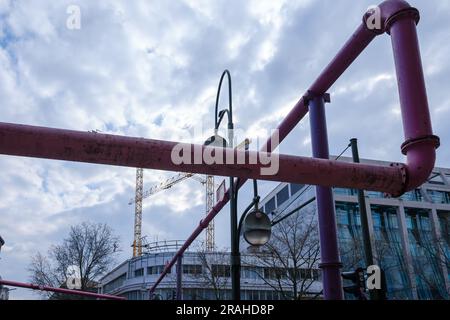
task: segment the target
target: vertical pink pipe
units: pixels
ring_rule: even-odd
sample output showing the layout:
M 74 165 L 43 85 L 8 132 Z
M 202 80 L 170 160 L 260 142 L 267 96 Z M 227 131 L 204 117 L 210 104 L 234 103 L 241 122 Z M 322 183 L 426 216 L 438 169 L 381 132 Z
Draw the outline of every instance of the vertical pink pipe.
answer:
M 435 149 L 439 146 L 439 138 L 433 135 L 423 71 L 416 28 L 416 24 L 419 12 L 415 9 L 410 7 L 395 13 L 386 20 L 386 30 L 391 36 L 398 86 L 405 140 L 405 142 L 402 146 L 402 152 L 407 155 L 406 180 L 405 191 L 413 189 L 421 185 L 429 176 L 434 166 L 436 155 Z

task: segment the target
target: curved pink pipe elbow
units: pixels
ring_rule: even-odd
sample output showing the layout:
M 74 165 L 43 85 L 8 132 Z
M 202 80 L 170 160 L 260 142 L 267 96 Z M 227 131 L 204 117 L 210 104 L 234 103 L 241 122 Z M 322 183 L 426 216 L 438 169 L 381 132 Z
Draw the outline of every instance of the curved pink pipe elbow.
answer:
M 407 158 L 404 170 L 404 192 L 417 188 L 426 181 L 434 168 L 436 156 L 436 149 L 439 145 L 439 138 L 433 134 L 423 71 L 416 29 L 416 25 L 420 19 L 419 11 L 409 5 L 405 0 L 388 0 L 379 5 L 382 24 L 382 32 L 386 32 L 391 36 L 398 86 L 405 141 L 401 149 Z M 366 14 L 363 21 L 367 20 L 368 14 Z
M 421 143 L 416 146 L 412 148 L 407 152 L 406 175 L 405 191 L 413 190 L 423 184 L 427 180 L 431 173 L 434 167 L 436 156 L 435 148 L 436 149 L 434 144 Z

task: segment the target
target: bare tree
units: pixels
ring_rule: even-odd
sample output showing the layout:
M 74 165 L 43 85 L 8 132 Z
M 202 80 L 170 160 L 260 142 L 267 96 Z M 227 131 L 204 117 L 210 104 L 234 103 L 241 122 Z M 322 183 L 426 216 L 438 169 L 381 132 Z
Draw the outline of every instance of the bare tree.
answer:
M 281 294 L 284 299 L 293 299 L 316 298 L 319 296 L 320 292 L 311 292 L 313 285 L 318 279 L 318 263 L 320 259 L 320 248 L 317 222 L 315 216 L 315 206 L 312 205 L 292 215 L 273 227 L 271 238 L 269 242 L 256 254 L 255 258 L 257 262 L 253 267 L 259 278 L 276 291 Z
M 414 260 L 414 271 L 421 283 L 421 285 L 425 285 L 431 293 L 433 299 L 448 299 L 449 295 L 445 286 L 445 282 L 444 278 L 443 269 L 449 268 L 450 264 L 448 246 L 448 240 L 441 237 L 438 238 L 431 236 L 424 232 L 419 231 L 414 235 L 416 240 L 416 251 L 418 254 Z
M 199 275 L 204 288 L 212 289 L 214 296 L 216 300 L 225 300 L 226 289 L 230 278 L 229 254 L 225 252 L 209 252 L 204 249 L 204 246 L 201 246 L 197 251 L 198 258 L 202 266 L 202 271 Z
M 33 257 L 28 269 L 30 273 L 30 279 L 32 283 L 55 287 L 63 287 L 67 286 L 67 282 L 70 277 L 74 277 L 79 278 L 79 289 L 83 291 L 95 290 L 96 286 L 96 281 L 109 270 L 114 261 L 114 254 L 118 249 L 118 243 L 119 239 L 113 233 L 111 228 L 105 224 L 93 224 L 85 222 L 75 226 L 72 226 L 68 237 L 59 245 L 52 246 L 49 251 L 46 257 L 39 252 Z M 43 292 L 42 295 L 53 299 L 59 299 L 80 298 Z M 77 270 L 77 274 L 72 274 L 73 270 Z

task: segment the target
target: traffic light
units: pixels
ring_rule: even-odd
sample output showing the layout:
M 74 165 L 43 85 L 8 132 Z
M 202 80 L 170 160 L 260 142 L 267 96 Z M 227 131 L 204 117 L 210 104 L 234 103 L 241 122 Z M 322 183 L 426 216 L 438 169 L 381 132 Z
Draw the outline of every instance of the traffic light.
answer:
M 344 272 L 341 274 L 344 280 L 350 280 L 353 284 L 349 286 L 344 286 L 344 291 L 348 293 L 352 294 L 356 297 L 361 300 L 367 300 L 366 296 L 365 296 L 364 292 L 366 288 L 365 283 L 365 271 L 363 268 L 359 268 L 354 271 Z

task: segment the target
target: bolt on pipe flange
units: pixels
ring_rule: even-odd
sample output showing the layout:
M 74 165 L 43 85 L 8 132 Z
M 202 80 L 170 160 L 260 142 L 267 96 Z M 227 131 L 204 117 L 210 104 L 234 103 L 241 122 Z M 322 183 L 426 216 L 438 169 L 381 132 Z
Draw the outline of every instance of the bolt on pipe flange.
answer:
M 391 194 L 387 193 L 384 193 L 384 197 L 385 196 L 388 198 L 397 198 L 404 194 L 406 192 L 406 188 L 408 180 L 407 167 L 405 164 L 399 163 L 391 163 L 390 166 L 399 168 L 401 174 L 402 182 L 402 188 L 397 192 Z

